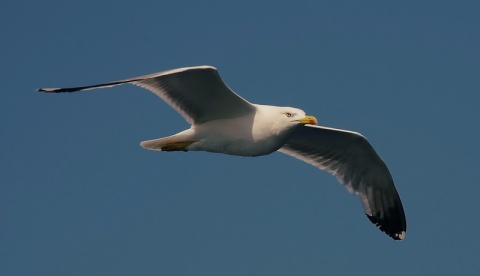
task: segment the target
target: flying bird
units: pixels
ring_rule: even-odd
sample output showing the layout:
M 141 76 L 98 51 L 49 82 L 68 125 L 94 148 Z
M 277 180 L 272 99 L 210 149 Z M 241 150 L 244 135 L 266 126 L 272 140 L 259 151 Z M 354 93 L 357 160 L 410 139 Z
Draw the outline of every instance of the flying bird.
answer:
M 406 232 L 406 219 L 401 201 L 388 168 L 365 137 L 354 131 L 318 126 L 316 117 L 306 115 L 304 111 L 297 108 L 255 104 L 244 99 L 229 88 L 223 81 L 215 67 L 209 66 L 196 66 L 170 70 L 143 76 L 95 85 L 67 88 L 42 88 L 37 91 L 49 93 L 75 92 L 115 86 L 128 83 L 142 87 L 153 92 L 183 116 L 192 127 L 181 132 L 167 137 L 140 142 L 140 145 L 146 149 L 162 151 L 203 151 L 241 156 L 262 156 L 278 151 L 294 157 L 332 174 L 351 192 L 359 196 L 365 213 L 370 221 L 395 240 L 403 240 Z

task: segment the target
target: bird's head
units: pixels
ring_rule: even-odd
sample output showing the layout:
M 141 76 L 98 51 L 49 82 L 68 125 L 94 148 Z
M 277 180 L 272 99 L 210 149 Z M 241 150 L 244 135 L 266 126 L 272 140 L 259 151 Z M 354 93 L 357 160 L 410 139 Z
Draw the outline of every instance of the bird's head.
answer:
M 302 124 L 300 125 L 310 124 L 315 125 L 317 124 L 317 120 L 315 117 L 304 114 L 306 113 L 302 110 L 297 108 L 288 107 L 284 107 L 279 109 L 280 116 L 279 116 L 286 124 L 295 125 Z
M 298 126 L 308 124 L 317 124 L 316 118 L 312 116 L 307 116 L 303 110 L 297 108 L 289 107 L 268 106 L 262 105 L 257 105 L 257 115 L 256 120 L 263 122 L 260 125 L 264 127 L 269 126 L 268 128 L 274 133 L 280 134 L 293 129 Z

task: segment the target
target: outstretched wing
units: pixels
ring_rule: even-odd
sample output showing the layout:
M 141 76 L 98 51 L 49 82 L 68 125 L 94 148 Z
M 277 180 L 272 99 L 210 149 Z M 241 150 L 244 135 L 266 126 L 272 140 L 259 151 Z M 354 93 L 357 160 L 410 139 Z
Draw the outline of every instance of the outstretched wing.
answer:
M 209 66 L 198 66 L 175 69 L 143 76 L 106 83 L 79 87 L 65 88 L 42 88 L 37 90 L 42 92 L 53 93 L 72 92 L 110 87 L 127 83 L 130 83 L 145 88 L 156 94 L 183 116 L 187 122 L 199 124 L 205 122 L 218 119 L 234 118 L 253 111 L 254 109 L 253 105 L 232 91 L 222 80 L 216 68 Z
M 348 190 L 359 195 L 365 212 L 369 219 L 383 231 L 394 239 L 400 240 L 404 239 L 406 228 L 406 219 L 401 201 L 388 168 L 367 140 L 359 133 L 343 130 L 311 125 L 305 125 L 295 129 L 286 143 L 279 151 L 311 164 L 336 176 L 341 183 L 345 184 Z

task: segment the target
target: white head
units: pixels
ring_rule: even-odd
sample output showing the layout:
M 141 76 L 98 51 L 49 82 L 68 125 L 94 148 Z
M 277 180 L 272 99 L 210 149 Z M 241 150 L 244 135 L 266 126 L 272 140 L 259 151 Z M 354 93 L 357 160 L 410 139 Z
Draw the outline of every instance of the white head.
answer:
M 283 107 L 264 105 L 256 105 L 257 109 L 257 113 L 255 121 L 261 121 L 263 126 L 268 125 L 271 130 L 276 133 L 279 134 L 290 129 L 294 128 L 295 126 L 309 124 L 317 124 L 316 118 L 312 116 L 307 116 L 303 110 L 297 108 L 289 107 Z

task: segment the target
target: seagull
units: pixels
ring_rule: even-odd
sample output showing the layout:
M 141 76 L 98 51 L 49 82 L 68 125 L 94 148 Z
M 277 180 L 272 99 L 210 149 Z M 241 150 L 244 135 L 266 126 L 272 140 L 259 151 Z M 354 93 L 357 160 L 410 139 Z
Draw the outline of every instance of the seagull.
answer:
M 158 96 L 184 117 L 191 127 L 174 135 L 162 138 L 144 141 L 140 143 L 143 148 L 160 151 L 203 151 L 240 156 L 262 156 L 278 151 L 296 158 L 332 174 L 351 192 L 359 196 L 365 213 L 369 220 L 390 237 L 396 240 L 404 240 L 406 231 L 406 219 L 401 201 L 387 166 L 364 136 L 356 132 L 317 125 L 317 119 L 312 116 L 307 116 L 303 110 L 297 108 L 255 104 L 249 102 L 230 89 L 221 78 L 216 68 L 211 66 L 195 66 L 169 70 L 147 75 L 100 84 L 68 88 L 41 88 L 36 91 L 51 93 L 75 92 L 115 86 L 129 83 L 147 89 Z

